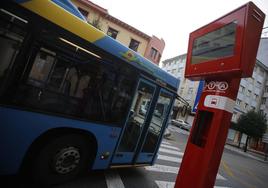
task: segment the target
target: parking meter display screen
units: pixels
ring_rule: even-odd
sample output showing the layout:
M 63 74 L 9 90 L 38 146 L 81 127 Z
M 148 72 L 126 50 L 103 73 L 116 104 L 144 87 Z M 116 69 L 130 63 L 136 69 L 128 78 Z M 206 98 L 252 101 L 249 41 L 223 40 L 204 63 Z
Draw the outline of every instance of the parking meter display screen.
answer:
M 191 60 L 191 64 L 198 64 L 204 62 L 208 62 L 208 61 L 220 59 L 224 57 L 232 56 L 234 55 L 235 41 L 236 29 L 237 25 L 236 22 L 233 22 L 220 28 L 195 39 L 193 43 L 192 55 Z

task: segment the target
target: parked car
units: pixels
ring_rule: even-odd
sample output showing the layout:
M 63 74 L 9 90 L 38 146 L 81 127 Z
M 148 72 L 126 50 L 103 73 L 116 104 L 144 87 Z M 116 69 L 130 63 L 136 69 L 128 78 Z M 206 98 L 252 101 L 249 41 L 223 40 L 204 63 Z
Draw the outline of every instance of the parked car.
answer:
M 186 130 L 189 131 L 190 131 L 191 127 L 191 125 L 187 122 L 183 120 L 179 119 L 172 119 L 171 122 L 171 124 Z

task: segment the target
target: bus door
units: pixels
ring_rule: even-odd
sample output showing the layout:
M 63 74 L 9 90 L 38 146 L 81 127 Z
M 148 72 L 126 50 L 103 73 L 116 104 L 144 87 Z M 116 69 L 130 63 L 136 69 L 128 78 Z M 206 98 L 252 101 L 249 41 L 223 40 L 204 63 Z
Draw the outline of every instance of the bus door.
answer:
M 126 121 L 124 132 L 122 133 L 121 138 L 112 162 L 114 164 L 130 164 L 134 162 L 134 157 L 137 156 L 137 152 L 141 150 L 137 147 L 141 145 L 143 140 L 141 137 L 144 130 L 146 124 L 148 124 L 148 118 L 151 118 L 148 115 L 151 107 L 154 94 L 156 90 L 156 85 L 148 81 L 141 79 L 136 90 L 128 117 Z
M 166 121 L 168 120 L 168 116 L 170 111 L 171 105 L 173 101 L 173 94 L 163 89 L 161 89 L 158 97 L 157 102 L 154 108 L 153 114 L 146 134 L 144 141 L 137 159 L 135 163 L 149 163 L 153 162 L 153 160 L 158 148 L 161 136 L 162 136 L 165 129 Z

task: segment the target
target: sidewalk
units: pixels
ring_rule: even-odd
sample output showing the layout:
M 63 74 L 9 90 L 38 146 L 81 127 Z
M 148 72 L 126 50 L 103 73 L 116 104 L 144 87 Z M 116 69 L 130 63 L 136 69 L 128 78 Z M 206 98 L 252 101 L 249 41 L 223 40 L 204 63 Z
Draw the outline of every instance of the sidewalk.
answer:
M 248 148 L 247 152 L 244 152 L 242 148 L 239 148 L 235 145 L 231 143 L 227 142 L 226 141 L 225 148 L 226 149 L 227 149 L 234 152 L 238 153 L 244 156 L 248 157 L 252 159 L 257 160 L 261 162 L 266 163 L 268 164 L 268 157 L 266 161 L 265 160 L 264 161 L 265 157 L 264 153 L 259 152 Z

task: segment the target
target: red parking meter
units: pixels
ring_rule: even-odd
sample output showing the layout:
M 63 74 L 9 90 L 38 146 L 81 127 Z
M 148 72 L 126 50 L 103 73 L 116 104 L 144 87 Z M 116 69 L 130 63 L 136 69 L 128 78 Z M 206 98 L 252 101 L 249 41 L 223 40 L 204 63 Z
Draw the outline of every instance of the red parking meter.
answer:
M 241 78 L 251 76 L 255 65 L 257 51 L 264 21 L 265 15 L 258 7 L 251 2 L 237 9 L 190 34 L 185 73 L 185 77 L 194 80 L 204 79 L 206 83 L 198 105 L 198 108 L 186 148 L 178 176 L 176 180 L 175 188 L 212 188 L 214 185 L 228 131 L 238 91 Z

